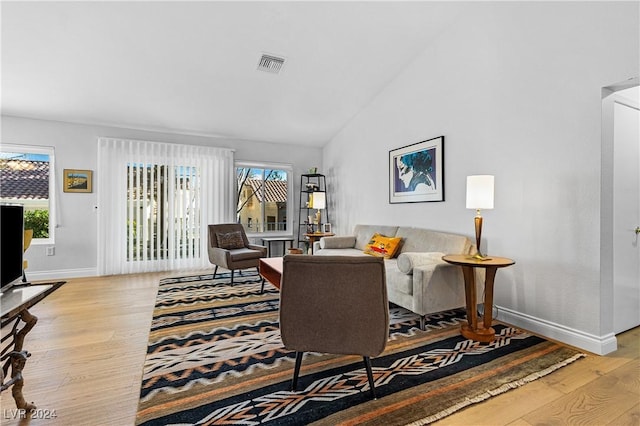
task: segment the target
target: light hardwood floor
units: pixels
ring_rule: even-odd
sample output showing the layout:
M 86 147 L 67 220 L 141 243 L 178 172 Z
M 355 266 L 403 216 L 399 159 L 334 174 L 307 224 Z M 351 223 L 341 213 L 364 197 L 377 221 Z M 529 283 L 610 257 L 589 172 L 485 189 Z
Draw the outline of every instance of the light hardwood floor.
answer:
M 147 274 L 69 280 L 64 286 L 30 310 L 40 319 L 27 338 L 24 347 L 32 353 L 26 365 L 24 394 L 27 400 L 35 402 L 42 415 L 55 413 L 55 418 L 22 420 L 15 418 L 15 406 L 10 392 L 2 392 L 1 399 L 0 425 L 132 425 L 135 418 L 141 375 L 152 311 L 159 280 L 164 277 L 186 275 L 186 273 L 153 273 Z M 510 425 L 514 426 L 587 424 L 596 425 L 640 425 L 640 327 L 618 336 L 618 351 L 606 356 L 591 355 L 545 377 L 519 388 L 470 407 L 440 421 L 437 425 Z

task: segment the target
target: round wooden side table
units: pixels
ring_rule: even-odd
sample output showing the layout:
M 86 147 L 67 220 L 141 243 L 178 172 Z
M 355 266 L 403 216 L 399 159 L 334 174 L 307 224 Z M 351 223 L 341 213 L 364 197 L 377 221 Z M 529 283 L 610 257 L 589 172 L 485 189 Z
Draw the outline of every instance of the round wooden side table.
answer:
M 494 281 L 497 269 L 510 266 L 516 263 L 514 260 L 502 257 L 490 256 L 485 259 L 480 260 L 468 255 L 446 255 L 441 258 L 446 262 L 455 265 L 461 266 L 464 278 L 467 319 L 467 324 L 461 325 L 461 334 L 467 338 L 486 343 L 492 342 L 495 338 L 495 331 L 492 327 L 492 319 Z M 478 320 L 477 303 L 477 299 L 474 268 L 485 268 L 484 315 L 480 324 Z
M 304 236 L 308 238 L 311 251 L 311 254 L 313 254 L 313 248 L 314 242 L 319 240 L 323 237 L 333 236 L 335 235 L 334 233 L 316 232 L 314 233 L 305 233 Z

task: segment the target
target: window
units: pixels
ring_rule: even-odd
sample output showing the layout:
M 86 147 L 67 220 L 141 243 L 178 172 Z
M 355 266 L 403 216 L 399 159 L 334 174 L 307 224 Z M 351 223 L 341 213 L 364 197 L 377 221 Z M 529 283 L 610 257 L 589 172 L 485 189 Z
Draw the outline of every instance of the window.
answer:
M 291 199 L 293 191 L 290 190 L 292 169 L 290 165 L 263 164 L 240 162 L 236 162 L 237 194 L 237 208 L 236 215 L 237 222 L 242 224 L 248 234 L 273 233 L 291 233 L 293 228 L 290 219 L 291 215 L 289 211 L 293 204 Z
M 98 274 L 104 275 L 210 267 L 207 252 L 207 224 L 233 222 L 235 212 L 234 171 L 233 151 L 225 148 L 106 138 L 98 138 L 98 170 L 109 179 L 98 179 Z
M 201 213 L 199 207 L 199 199 L 201 195 L 200 174 L 196 167 L 180 166 L 170 167 L 166 165 L 152 164 L 128 163 L 127 168 L 127 202 L 126 206 L 127 216 L 127 261 L 152 261 L 168 259 L 187 259 L 201 256 L 200 245 Z
M 54 148 L 20 145 L 3 144 L 0 153 L 0 201 L 4 203 L 21 204 L 25 207 L 25 229 L 34 229 L 33 244 L 54 244 L 55 219 L 54 208 L 55 204 L 54 163 Z

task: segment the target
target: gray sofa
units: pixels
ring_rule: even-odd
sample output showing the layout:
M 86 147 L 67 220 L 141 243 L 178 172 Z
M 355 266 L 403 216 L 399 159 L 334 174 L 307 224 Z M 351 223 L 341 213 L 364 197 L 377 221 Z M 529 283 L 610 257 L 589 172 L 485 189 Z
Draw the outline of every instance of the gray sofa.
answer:
M 389 301 L 412 311 L 420 316 L 420 327 L 424 330 L 425 316 L 433 313 L 465 306 L 465 296 L 464 281 L 461 268 L 444 262 L 441 258 L 446 254 L 473 254 L 476 248 L 466 236 L 412 227 L 397 226 L 355 225 L 353 235 L 325 237 L 314 244 L 314 255 L 357 255 L 368 256 L 363 250 L 375 232 L 390 237 L 401 237 L 402 241 L 399 251 L 393 259 L 385 259 L 386 282 Z M 476 277 L 477 294 L 482 294 L 482 280 Z

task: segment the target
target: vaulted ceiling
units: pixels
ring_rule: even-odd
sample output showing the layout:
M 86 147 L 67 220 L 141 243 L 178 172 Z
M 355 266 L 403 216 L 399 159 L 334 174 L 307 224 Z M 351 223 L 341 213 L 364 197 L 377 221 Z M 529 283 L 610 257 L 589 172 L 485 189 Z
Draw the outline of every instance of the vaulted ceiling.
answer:
M 2 113 L 6 115 L 231 138 L 322 146 L 338 132 L 423 50 L 469 5 L 461 2 L 336 2 L 207 1 L 193 2 L 3 2 L 1 6 Z M 285 58 L 285 63 L 278 74 L 257 70 L 258 60 L 265 53 Z

